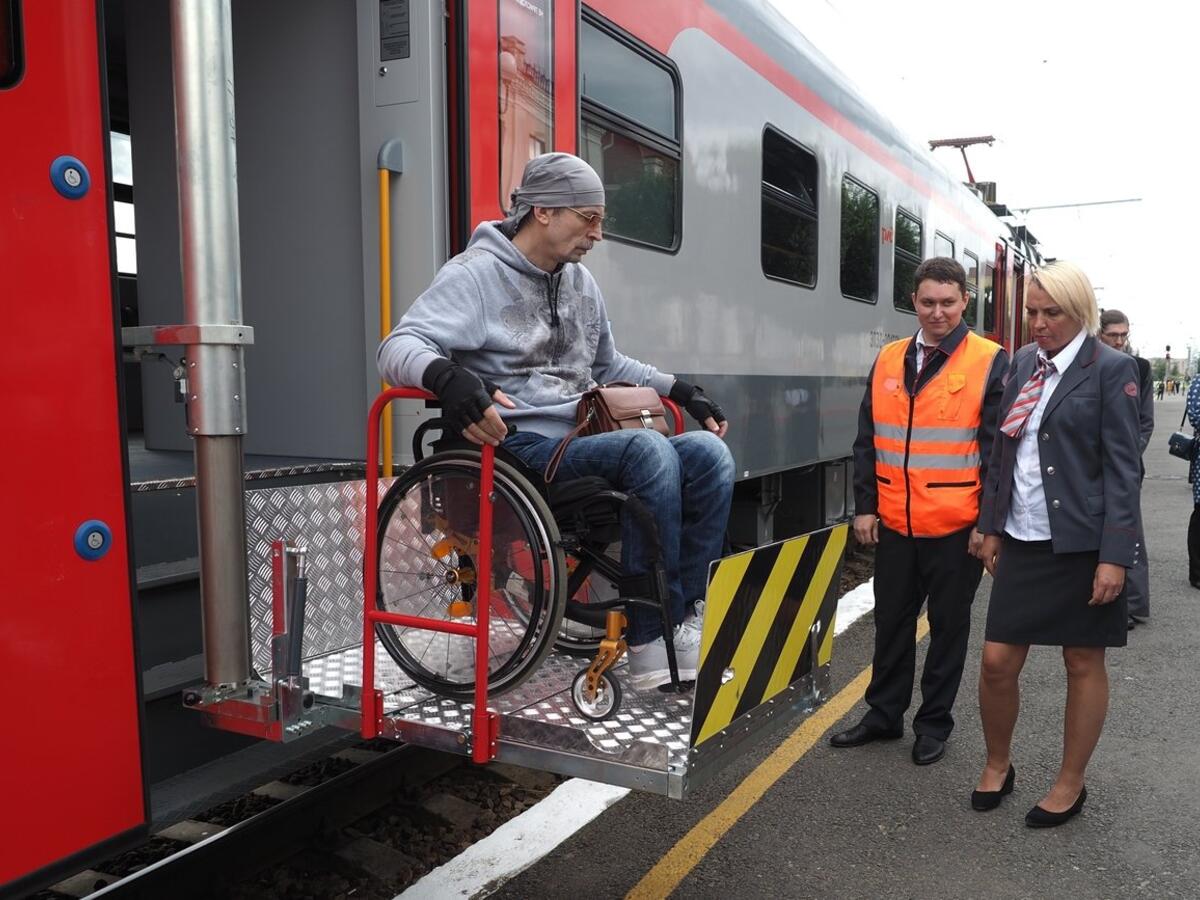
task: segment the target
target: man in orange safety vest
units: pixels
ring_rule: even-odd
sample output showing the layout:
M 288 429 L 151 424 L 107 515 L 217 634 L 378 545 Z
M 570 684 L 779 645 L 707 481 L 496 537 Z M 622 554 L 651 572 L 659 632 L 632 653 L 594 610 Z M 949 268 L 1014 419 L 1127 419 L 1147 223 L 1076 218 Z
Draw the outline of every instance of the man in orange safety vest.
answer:
M 903 736 L 903 717 L 911 702 L 915 668 L 915 633 L 918 614 L 927 599 L 931 637 L 921 682 L 922 702 L 913 720 L 913 762 L 923 766 L 941 759 L 954 722 L 951 712 L 963 670 L 969 634 L 971 605 L 981 578 L 982 562 L 974 556 L 983 540 L 976 528 L 981 490 L 994 437 L 1008 362 L 1004 349 L 973 332 L 963 320 L 969 299 L 964 268 L 955 260 L 941 257 L 926 260 L 915 270 L 912 300 L 920 327 L 914 336 L 884 345 L 876 359 L 860 409 L 858 434 L 854 447 L 856 516 L 853 525 L 858 542 L 876 546 L 874 590 L 876 630 L 872 677 L 865 696 L 869 709 L 858 725 L 831 737 L 833 747 L 849 747 Z

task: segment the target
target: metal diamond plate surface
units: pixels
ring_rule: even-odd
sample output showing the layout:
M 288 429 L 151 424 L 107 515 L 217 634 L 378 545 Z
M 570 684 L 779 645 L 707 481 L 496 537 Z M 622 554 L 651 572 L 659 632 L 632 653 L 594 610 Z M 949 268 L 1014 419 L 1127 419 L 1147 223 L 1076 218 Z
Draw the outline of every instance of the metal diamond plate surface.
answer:
M 361 645 L 363 604 L 362 582 L 365 481 L 344 481 L 313 485 L 247 491 L 246 498 L 247 558 L 249 581 L 252 663 L 259 673 L 269 672 L 272 625 L 271 543 L 279 538 L 308 547 L 308 584 L 304 646 L 305 659 Z M 380 479 L 379 492 L 382 496 L 393 479 Z
M 627 678 L 624 662 L 614 670 L 624 694 L 620 710 L 611 720 L 595 723 L 581 717 L 569 699 L 572 679 L 586 665 L 585 661 L 553 652 L 530 679 L 514 690 L 492 699 L 490 707 L 503 715 L 559 728 L 562 746 L 600 760 L 636 751 L 639 745 L 649 744 L 666 752 L 644 754 L 679 764 L 687 758 L 692 708 L 692 693 L 673 694 L 656 691 L 634 691 Z M 466 732 L 470 730 L 470 715 L 474 704 L 439 697 L 409 681 L 377 641 L 376 648 L 376 688 L 384 692 L 384 713 L 427 725 Z M 361 648 L 356 647 L 304 662 L 304 670 L 312 690 L 323 697 L 341 697 L 343 685 L 362 686 Z M 587 742 L 577 740 L 582 734 Z
M 290 466 L 279 468 L 253 470 L 245 472 L 244 477 L 247 482 L 253 481 L 334 472 L 362 472 L 364 468 L 363 464 L 358 462 L 333 462 Z M 167 490 L 177 490 L 195 487 L 195 476 L 153 479 L 132 482 L 130 487 L 133 492 L 140 493 Z

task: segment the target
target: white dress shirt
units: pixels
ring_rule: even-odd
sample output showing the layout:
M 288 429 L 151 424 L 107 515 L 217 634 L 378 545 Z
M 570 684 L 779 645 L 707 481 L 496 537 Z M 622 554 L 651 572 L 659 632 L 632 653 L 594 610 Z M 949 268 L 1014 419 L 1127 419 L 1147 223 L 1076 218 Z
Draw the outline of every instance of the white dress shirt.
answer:
M 1072 364 L 1087 335 L 1082 328 L 1074 339 L 1049 360 L 1056 366 L 1046 379 L 1038 404 L 1030 414 L 1018 445 L 1013 475 L 1013 488 L 1005 529 L 1008 535 L 1020 541 L 1043 541 L 1052 539 L 1042 479 L 1039 445 L 1040 424 L 1046 407 L 1064 373 Z M 1040 348 L 1037 352 L 1040 358 L 1048 359 Z
M 923 328 L 918 330 L 915 338 L 917 350 L 916 361 L 916 367 L 918 376 L 923 369 L 928 360 L 922 357 L 928 352 L 930 354 L 939 346 L 939 342 L 932 342 L 927 339 L 924 334 Z

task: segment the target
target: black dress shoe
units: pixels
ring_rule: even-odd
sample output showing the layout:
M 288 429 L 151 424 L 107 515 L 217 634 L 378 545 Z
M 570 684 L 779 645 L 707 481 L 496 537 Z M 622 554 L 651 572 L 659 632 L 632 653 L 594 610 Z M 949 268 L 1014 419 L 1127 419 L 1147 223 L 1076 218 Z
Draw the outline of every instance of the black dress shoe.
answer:
M 903 734 L 903 729 L 889 730 L 881 730 L 861 723 L 851 728 L 832 736 L 829 743 L 836 748 L 845 748 L 863 745 L 878 740 L 892 740 L 899 739 Z
M 926 735 L 918 735 L 912 749 L 912 761 L 918 765 L 928 765 L 936 762 L 944 756 L 945 750 L 945 741 Z
M 1026 814 L 1025 824 L 1032 828 L 1044 828 L 1055 827 L 1063 824 L 1081 812 L 1087 797 L 1086 787 L 1083 787 L 1075 803 L 1068 809 L 1062 812 L 1050 812 L 1037 805 Z
M 1127 622 L 1127 631 L 1131 631 L 1135 628 L 1138 623 L 1131 615 Z
M 1011 763 L 1001 789 L 994 791 L 984 791 L 976 790 L 971 793 L 971 805 L 973 809 L 980 812 L 993 810 L 999 805 L 1004 796 L 1012 793 L 1015 782 L 1015 768 Z

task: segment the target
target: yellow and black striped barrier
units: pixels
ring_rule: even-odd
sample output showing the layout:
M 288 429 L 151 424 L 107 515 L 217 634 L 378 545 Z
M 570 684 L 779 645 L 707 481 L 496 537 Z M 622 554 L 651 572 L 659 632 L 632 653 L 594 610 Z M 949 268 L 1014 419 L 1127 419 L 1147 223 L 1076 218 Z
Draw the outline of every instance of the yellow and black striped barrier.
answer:
M 722 559 L 714 565 L 707 591 L 700 659 L 693 709 L 691 743 L 694 748 L 831 659 L 834 617 L 849 525 L 843 524 Z

